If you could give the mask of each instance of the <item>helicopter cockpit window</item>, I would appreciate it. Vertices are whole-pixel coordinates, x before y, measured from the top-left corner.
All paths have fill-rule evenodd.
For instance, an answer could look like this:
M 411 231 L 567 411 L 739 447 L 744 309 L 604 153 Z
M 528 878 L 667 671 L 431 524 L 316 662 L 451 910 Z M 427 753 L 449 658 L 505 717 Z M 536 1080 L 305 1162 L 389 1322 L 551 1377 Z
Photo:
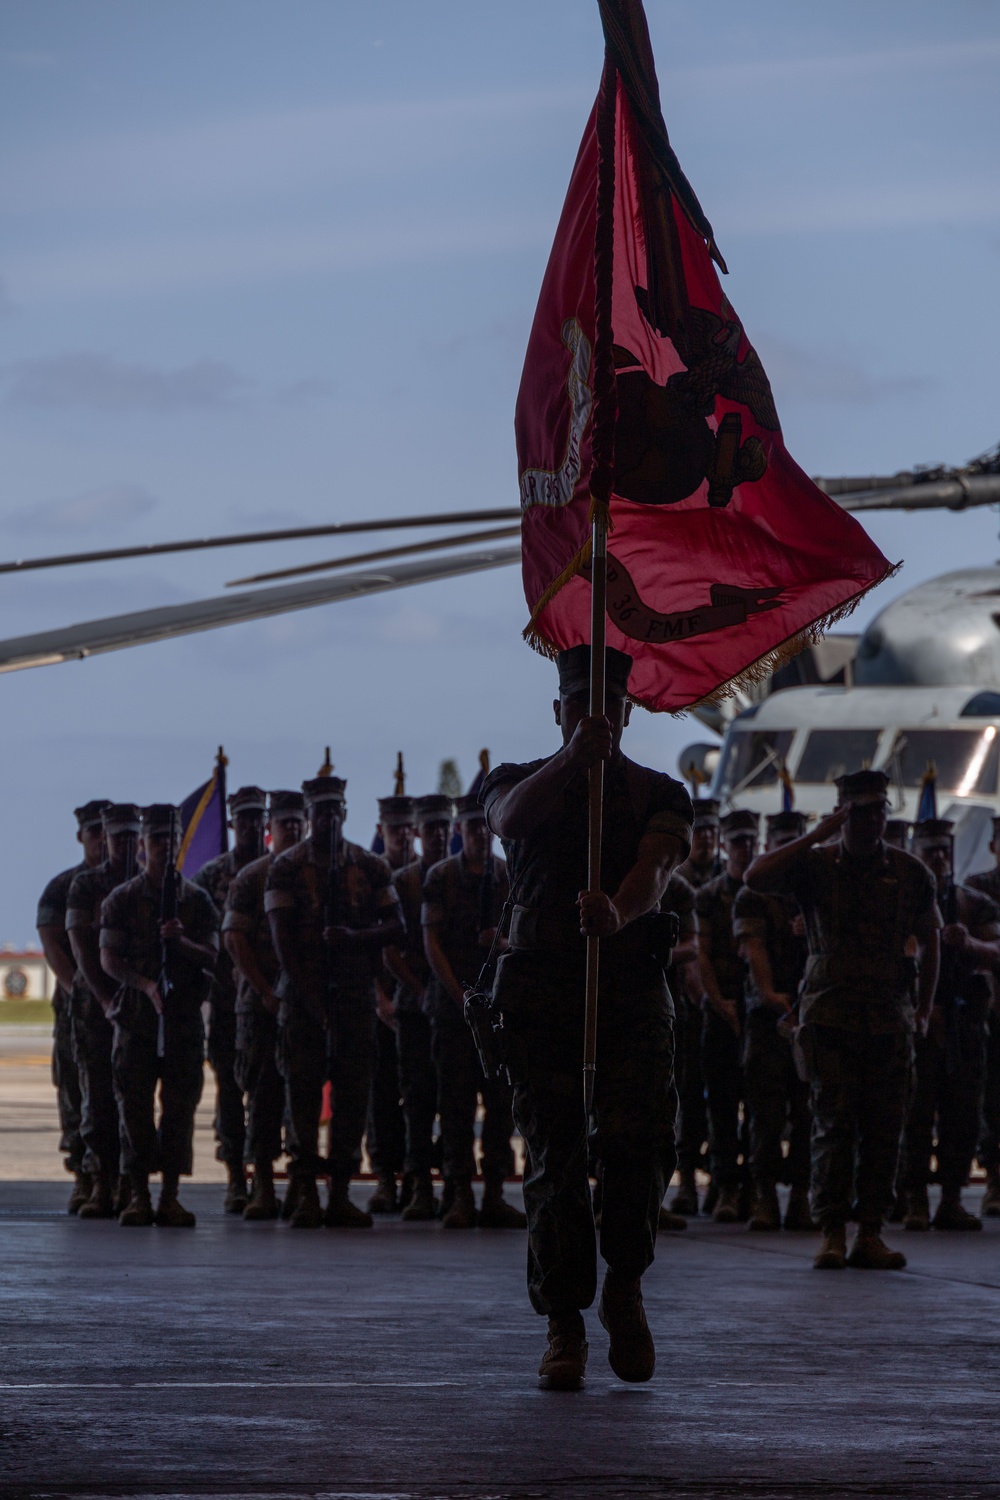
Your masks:
M 728 796 L 740 790 L 775 784 L 777 780 L 779 765 L 788 753 L 795 731 L 769 730 L 765 731 L 731 731 L 726 745 L 717 783 L 719 796 Z
M 1000 754 L 1000 735 L 994 725 L 983 729 L 939 730 L 903 730 L 899 734 L 885 768 L 893 778 L 907 787 L 919 787 L 929 762 L 933 762 L 936 769 L 938 788 L 960 796 L 996 794 Z
M 795 773 L 796 782 L 825 784 L 832 783 L 840 776 L 860 770 L 866 762 L 870 763 L 875 755 L 881 731 L 873 729 L 833 729 L 811 731 Z

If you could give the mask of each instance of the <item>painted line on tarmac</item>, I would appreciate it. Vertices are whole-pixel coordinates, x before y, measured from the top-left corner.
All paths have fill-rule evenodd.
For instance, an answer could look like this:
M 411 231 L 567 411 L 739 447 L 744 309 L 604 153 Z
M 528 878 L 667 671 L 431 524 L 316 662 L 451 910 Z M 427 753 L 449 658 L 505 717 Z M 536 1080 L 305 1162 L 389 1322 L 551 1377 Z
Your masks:
M 89 1391 L 134 1390 L 178 1390 L 325 1389 L 381 1388 L 388 1389 L 418 1389 L 462 1386 L 465 1382 L 455 1380 L 394 1381 L 333 1380 L 329 1381 L 221 1381 L 102 1382 L 30 1382 L 22 1383 L 0 1382 L 0 1393 L 6 1392 L 44 1390 Z

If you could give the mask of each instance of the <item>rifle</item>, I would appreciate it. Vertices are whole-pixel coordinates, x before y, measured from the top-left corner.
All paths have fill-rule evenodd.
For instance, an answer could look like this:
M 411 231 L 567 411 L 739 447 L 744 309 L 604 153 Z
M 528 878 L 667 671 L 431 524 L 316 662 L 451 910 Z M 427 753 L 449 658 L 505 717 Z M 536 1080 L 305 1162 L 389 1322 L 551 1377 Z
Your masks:
M 333 810 L 335 804 L 331 803 L 328 857 L 323 914 L 323 929 L 331 928 L 339 925 L 340 901 L 340 875 L 339 864 L 340 842 L 340 823 Z M 331 1062 L 335 1054 L 336 1042 L 335 1029 L 337 985 L 334 973 L 333 955 L 328 947 L 326 953 L 326 1006 L 330 1056 Z
M 165 1053 L 165 1019 L 167 1008 L 175 989 L 173 974 L 173 939 L 161 938 L 160 972 L 158 977 L 157 986 L 161 999 L 161 1008 L 158 1018 L 157 1054 L 161 1059 Z M 178 908 L 178 874 L 175 862 L 176 857 L 174 844 L 176 830 L 172 823 L 169 841 L 167 862 L 164 869 L 161 891 L 160 924 L 176 919 Z

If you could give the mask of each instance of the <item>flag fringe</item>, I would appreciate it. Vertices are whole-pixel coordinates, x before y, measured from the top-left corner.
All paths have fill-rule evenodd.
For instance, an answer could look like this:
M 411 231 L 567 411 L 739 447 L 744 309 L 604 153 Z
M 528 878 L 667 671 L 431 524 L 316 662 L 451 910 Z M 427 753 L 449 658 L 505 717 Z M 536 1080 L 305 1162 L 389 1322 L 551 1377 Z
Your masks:
M 851 616 L 860 603 L 876 588 L 895 577 L 904 564 L 900 562 L 886 568 L 882 575 L 850 599 L 821 616 L 757 659 L 711 693 L 683 708 L 669 711 L 673 717 L 681 718 L 699 706 L 716 704 L 744 690 L 760 684 L 809 645 L 817 644 L 832 627 Z M 589 562 L 589 541 L 569 566 L 547 590 L 537 605 L 523 634 L 525 640 L 537 653 L 554 660 L 561 650 L 538 629 L 535 622 L 544 607 L 565 583 Z M 651 712 L 664 712 L 634 694 L 629 694 L 630 700 Z

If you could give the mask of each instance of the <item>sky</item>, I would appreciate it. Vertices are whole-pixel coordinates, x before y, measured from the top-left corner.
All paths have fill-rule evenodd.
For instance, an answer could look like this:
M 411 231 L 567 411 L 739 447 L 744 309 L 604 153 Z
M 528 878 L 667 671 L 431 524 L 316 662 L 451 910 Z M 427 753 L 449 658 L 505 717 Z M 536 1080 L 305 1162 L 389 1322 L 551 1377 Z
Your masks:
M 599 80 L 603 38 L 591 0 L 436 1 L 184 0 L 144 7 L 127 0 L 4 0 L 0 35 L 0 557 L 80 550 L 251 528 L 517 504 L 512 417 L 528 328 L 575 153 Z M 670 137 L 731 268 L 725 287 L 769 373 L 790 452 L 813 475 L 890 473 L 917 463 L 962 462 L 1000 439 L 996 351 L 1000 344 L 1000 3 L 996 0 L 843 0 L 831 7 L 786 0 L 646 0 Z M 451 756 L 470 780 L 482 746 L 498 759 L 528 759 L 553 749 L 552 669 L 521 642 L 526 612 L 516 569 L 505 569 L 0 679 L 6 856 L 0 864 L 0 940 L 31 940 L 37 896 L 50 875 L 74 862 L 72 807 L 91 798 L 179 800 L 208 776 L 217 744 L 225 744 L 231 785 L 294 786 L 319 768 L 326 744 L 348 784 L 348 835 L 366 844 L 401 748 L 413 794 L 436 789 L 438 763 Z M 231 577 L 337 554 L 338 546 L 318 541 L 0 579 L 0 638 L 219 592 Z M 995 511 L 868 518 L 868 531 L 903 572 L 858 609 L 859 625 L 904 589 L 946 570 L 1000 558 Z M 707 735 L 694 721 L 636 713 L 626 746 L 634 757 L 673 772 L 682 747 Z

